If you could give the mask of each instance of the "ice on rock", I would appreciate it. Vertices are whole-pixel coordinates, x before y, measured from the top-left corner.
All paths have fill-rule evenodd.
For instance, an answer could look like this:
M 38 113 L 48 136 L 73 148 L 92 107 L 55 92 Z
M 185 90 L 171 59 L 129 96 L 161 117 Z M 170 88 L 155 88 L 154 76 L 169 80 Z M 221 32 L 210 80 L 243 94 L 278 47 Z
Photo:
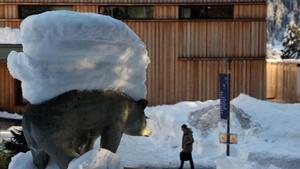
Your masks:
M 74 90 L 89 90 L 96 89 L 107 90 L 109 89 L 122 91 L 137 100 L 146 97 L 146 88 L 145 83 L 147 66 L 150 62 L 144 43 L 140 39 L 127 25 L 120 21 L 107 16 L 89 13 L 81 13 L 65 11 L 53 11 L 27 17 L 21 24 L 21 39 L 24 52 L 19 53 L 12 51 L 8 57 L 8 68 L 12 76 L 22 82 L 23 97 L 33 104 L 36 104 L 50 99 L 67 91 Z

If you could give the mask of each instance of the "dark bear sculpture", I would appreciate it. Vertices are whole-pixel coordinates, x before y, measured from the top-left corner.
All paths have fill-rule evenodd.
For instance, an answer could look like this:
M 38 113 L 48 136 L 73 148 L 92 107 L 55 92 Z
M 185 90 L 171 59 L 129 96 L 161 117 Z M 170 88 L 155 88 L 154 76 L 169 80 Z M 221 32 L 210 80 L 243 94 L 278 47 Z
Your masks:
M 146 127 L 146 120 L 144 110 L 147 105 L 147 101 L 143 99 L 138 101 L 133 100 L 132 98 L 121 92 L 115 91 L 80 91 L 74 90 L 65 93 L 50 100 L 37 105 L 28 105 L 27 109 L 23 117 L 23 128 L 25 137 L 31 151 L 33 158 L 33 162 L 38 169 L 45 169 L 48 163 L 50 157 L 58 165 L 60 169 L 67 169 L 68 165 L 71 160 L 92 149 L 96 138 L 101 134 L 101 147 L 109 150 L 115 153 L 119 145 L 123 133 L 135 136 L 150 136 L 151 130 Z

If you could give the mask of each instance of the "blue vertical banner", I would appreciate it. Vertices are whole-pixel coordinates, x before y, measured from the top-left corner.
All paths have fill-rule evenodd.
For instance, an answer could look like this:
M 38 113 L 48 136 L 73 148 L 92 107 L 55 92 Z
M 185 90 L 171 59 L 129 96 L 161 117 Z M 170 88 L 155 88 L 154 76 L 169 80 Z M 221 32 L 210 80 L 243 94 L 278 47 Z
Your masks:
M 220 90 L 220 113 L 221 119 L 226 119 L 228 118 L 229 108 L 229 91 L 230 93 L 229 88 L 230 75 L 228 74 L 219 74 Z

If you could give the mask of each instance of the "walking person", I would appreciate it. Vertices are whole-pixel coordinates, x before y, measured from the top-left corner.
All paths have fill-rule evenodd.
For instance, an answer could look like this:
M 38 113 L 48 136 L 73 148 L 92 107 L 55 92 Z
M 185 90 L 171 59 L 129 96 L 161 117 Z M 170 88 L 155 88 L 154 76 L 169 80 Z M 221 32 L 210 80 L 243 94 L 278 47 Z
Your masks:
M 180 152 L 180 156 L 181 164 L 179 168 L 180 169 L 182 169 L 184 164 L 184 161 L 189 161 L 191 169 L 194 169 L 194 165 L 192 157 L 192 149 L 193 149 L 192 145 L 194 141 L 191 129 L 186 126 L 188 125 L 183 124 L 181 127 L 183 133 L 182 140 L 182 151 Z

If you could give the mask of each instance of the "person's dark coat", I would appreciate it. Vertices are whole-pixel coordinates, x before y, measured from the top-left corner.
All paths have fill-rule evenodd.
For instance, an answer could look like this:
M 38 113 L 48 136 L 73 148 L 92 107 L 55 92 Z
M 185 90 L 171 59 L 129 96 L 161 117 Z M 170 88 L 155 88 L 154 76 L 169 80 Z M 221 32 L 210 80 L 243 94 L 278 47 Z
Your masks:
M 192 130 L 189 128 L 187 128 L 183 135 L 182 140 L 182 152 L 184 152 L 191 153 L 193 149 L 193 146 L 192 145 L 194 141 L 192 133 Z

